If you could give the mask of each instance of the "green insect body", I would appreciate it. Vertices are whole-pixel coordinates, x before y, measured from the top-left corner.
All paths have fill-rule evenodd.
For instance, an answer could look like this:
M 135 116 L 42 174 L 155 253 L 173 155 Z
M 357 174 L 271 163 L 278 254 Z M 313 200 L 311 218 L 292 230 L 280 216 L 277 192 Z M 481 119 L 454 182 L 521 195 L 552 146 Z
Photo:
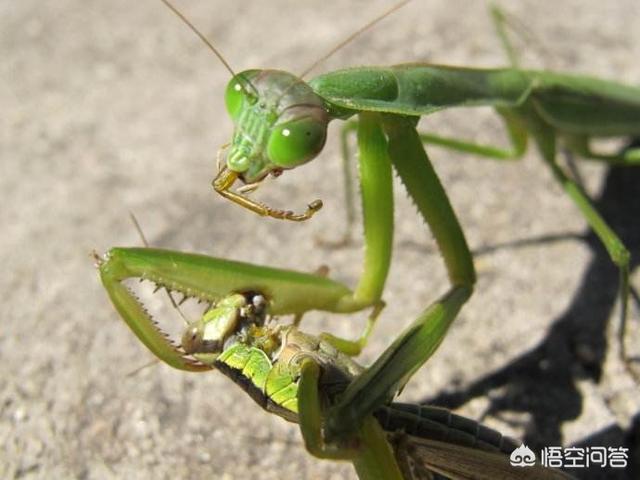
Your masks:
M 307 83 L 288 72 L 273 70 L 249 70 L 236 75 L 229 83 L 225 97 L 229 113 L 236 126 L 226 164 L 229 170 L 239 173 L 239 178 L 247 183 L 259 181 L 269 174 L 298 166 L 311 160 L 319 154 L 324 144 L 328 122 L 334 119 L 346 119 L 362 111 L 377 112 L 407 116 L 424 116 L 447 108 L 482 106 L 512 109 L 523 126 L 534 121 L 526 117 L 533 117 L 565 136 L 573 135 L 598 137 L 640 135 L 640 88 L 628 86 L 595 78 L 533 70 L 499 69 L 477 69 L 416 63 L 384 67 L 361 67 L 342 70 L 318 76 Z M 284 161 L 271 153 L 287 151 L 287 157 Z
M 352 461 L 361 479 L 395 480 L 430 477 L 432 471 L 458 478 L 566 478 L 562 473 L 540 469 L 514 472 L 505 456 L 496 452 L 477 455 L 475 447 L 485 443 L 500 451 L 497 435 L 461 418 L 415 406 L 392 404 L 396 395 L 439 346 L 453 320 L 472 293 L 476 278 L 472 259 L 463 231 L 423 146 L 429 144 L 502 160 L 521 158 L 531 136 L 548 167 L 603 242 L 620 272 L 621 314 L 626 317 L 629 253 L 591 204 L 583 190 L 556 161 L 558 143 L 586 158 L 622 165 L 640 164 L 639 148 L 616 156 L 591 151 L 590 140 L 595 137 L 640 135 L 640 89 L 591 78 L 517 69 L 474 69 L 410 63 L 392 67 L 360 67 L 321 75 L 307 83 L 291 74 L 274 70 L 249 70 L 233 76 L 226 90 L 226 106 L 235 124 L 232 141 L 212 185 L 219 194 L 263 216 L 296 221 L 307 220 L 323 206 L 318 199 L 300 214 L 259 204 L 242 193 L 255 189 L 267 175 L 275 176 L 315 159 L 325 145 L 327 124 L 334 119 L 347 120 L 342 138 L 345 161 L 349 158 L 347 134 L 357 131 L 365 250 L 362 275 L 354 289 L 325 277 L 172 251 L 144 248 L 116 248 L 98 262 L 101 278 L 115 308 L 140 340 L 159 358 L 175 368 L 193 371 L 219 369 L 241 385 L 263 408 L 299 424 L 308 451 L 319 458 Z M 384 303 L 382 296 L 391 260 L 393 237 L 392 167 L 396 171 L 424 221 L 429 225 L 443 258 L 451 284 L 447 292 L 421 312 L 380 357 L 364 370 L 347 356 L 360 352 Z M 508 150 L 417 132 L 419 117 L 450 107 L 492 106 L 504 121 L 513 147 Z M 123 282 L 136 278 L 153 282 L 156 287 L 216 305 L 186 329 L 179 345 L 171 343 Z M 302 315 L 311 310 L 349 313 L 372 307 L 365 332 L 354 342 L 324 334 L 317 339 L 296 329 Z M 274 325 L 270 317 L 293 314 L 294 326 Z M 238 179 L 246 185 L 238 191 L 230 190 Z M 348 199 L 347 212 L 354 210 Z
M 344 354 L 328 343 L 299 331 L 295 326 L 267 325 L 266 307 L 256 315 L 248 307 L 254 302 L 248 298 L 265 298 L 260 294 L 232 294 L 221 299 L 215 307 L 204 314 L 201 319 L 188 327 L 183 338 L 187 337 L 198 347 L 189 349 L 189 354 L 202 363 L 221 370 L 241 385 L 266 409 L 292 421 L 292 414 L 297 414 L 297 381 L 300 376 L 300 361 L 303 355 L 309 357 L 321 366 L 323 373 L 321 388 L 323 392 L 342 392 L 355 376 L 361 373 L 363 369 Z
M 236 179 L 251 182 L 253 190 L 266 175 L 280 175 L 284 170 L 304 164 L 318 155 L 325 140 L 329 120 L 357 118 L 346 129 L 342 138 L 344 160 L 348 159 L 347 133 L 355 128 L 358 136 L 360 182 L 364 227 L 365 257 L 362 275 L 353 298 L 366 298 L 369 303 L 380 301 L 390 264 L 393 235 L 392 164 L 423 218 L 430 227 L 446 264 L 453 289 L 464 289 L 470 295 L 475 282 L 475 273 L 467 242 L 452 207 L 422 145 L 429 144 L 502 160 L 522 158 L 526 150 L 528 137 L 533 138 L 545 163 L 603 243 L 620 273 L 621 323 L 620 350 L 625 361 L 624 336 L 629 290 L 629 251 L 596 210 L 581 187 L 557 162 L 558 146 L 589 159 L 622 165 L 640 164 L 640 149 L 635 148 L 618 155 L 608 155 L 592 151 L 589 140 L 600 137 L 640 136 L 640 88 L 588 77 L 514 68 L 477 69 L 421 64 L 406 64 L 390 67 L 357 67 L 324 74 L 307 83 L 286 72 L 271 70 L 241 72 L 231 80 L 227 89 L 227 104 L 235 125 L 232 145 L 226 163 L 214 181 L 215 189 L 228 198 L 262 215 L 293 220 L 306 220 L 321 207 L 321 200 L 313 201 L 303 214 L 273 209 L 229 190 Z M 491 106 L 504 121 L 512 146 L 508 150 L 420 133 L 416 129 L 419 117 L 448 108 Z M 287 162 L 280 162 L 271 155 L 275 151 L 289 151 Z M 352 217 L 353 206 L 347 194 L 348 218 Z M 268 115 L 254 113 L 261 108 L 269 109 Z M 245 172 L 252 172 L 250 178 L 245 178 Z M 327 114 L 320 114 L 319 104 Z
M 155 286 L 199 300 L 217 304 L 220 300 L 233 293 L 261 292 L 271 315 L 302 314 L 311 310 L 321 310 L 342 313 L 358 310 L 364 306 L 354 301 L 352 292 L 341 284 L 324 277 L 217 259 L 200 255 L 147 248 L 113 248 L 99 263 L 101 279 L 117 311 L 138 337 L 156 356 L 173 367 L 186 370 L 199 371 L 211 368 L 201 362 L 195 362 L 185 355 L 185 349 L 192 353 L 199 342 L 190 338 L 180 350 L 170 343 L 135 296 L 123 282 L 135 278 L 152 282 Z M 336 406 L 334 426 L 327 424 L 338 436 L 346 434 L 362 418 L 393 397 L 409 379 L 412 373 L 433 353 L 469 292 L 463 288 L 454 288 L 451 292 L 423 312 L 410 328 L 391 346 L 396 352 L 391 363 L 383 356 L 356 379 Z M 238 320 L 233 316 L 234 300 L 227 299 L 221 306 L 226 325 L 216 327 L 211 331 L 214 336 L 221 331 L 233 331 Z M 188 332 L 206 335 L 210 331 L 198 325 Z M 204 345 L 217 346 L 218 339 L 203 336 Z M 327 335 L 330 340 L 336 339 Z
M 404 64 L 391 67 L 363 67 L 346 69 L 322 75 L 310 81 L 310 86 L 326 103 L 328 109 L 344 116 L 342 109 L 354 111 L 373 111 L 404 115 L 423 116 L 446 108 L 459 107 L 488 106 L 507 108 L 519 108 L 530 102 L 544 121 L 561 133 L 600 136 L 638 135 L 640 131 L 640 88 L 623 85 L 595 78 L 533 70 L 497 69 L 481 69 L 421 64 Z

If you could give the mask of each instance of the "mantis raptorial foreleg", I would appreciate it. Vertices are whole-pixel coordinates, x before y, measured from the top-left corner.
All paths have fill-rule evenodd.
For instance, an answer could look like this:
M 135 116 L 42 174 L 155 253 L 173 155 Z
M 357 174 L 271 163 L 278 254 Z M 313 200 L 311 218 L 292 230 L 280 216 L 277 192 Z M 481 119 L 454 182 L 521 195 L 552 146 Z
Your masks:
M 393 198 L 391 164 L 381 124 L 362 114 L 357 127 L 359 153 L 359 165 L 364 231 L 364 253 L 363 270 L 354 292 L 354 301 L 374 305 L 374 309 L 368 319 L 365 329 L 358 339 L 353 341 L 338 338 L 328 333 L 322 337 L 341 350 L 352 355 L 358 355 L 365 345 L 377 317 L 385 305 L 381 299 L 391 260 L 393 236 Z
M 386 480 L 404 480 L 395 458 L 394 453 L 380 424 L 370 415 L 363 419 L 358 430 L 349 432 L 342 444 L 332 443 L 327 443 L 323 430 L 323 423 L 327 420 L 324 416 L 320 400 L 322 396 L 319 388 L 321 371 L 319 365 L 311 359 L 306 359 L 302 361 L 298 386 L 298 404 L 300 428 L 307 450 L 317 458 L 352 461 L 360 479 L 369 479 L 382 478 Z
M 380 301 L 388 273 L 391 260 L 393 236 L 393 199 L 391 161 L 387 152 L 381 125 L 362 115 L 358 126 L 359 166 L 363 217 L 365 249 L 364 254 L 363 271 L 353 297 L 370 302 L 378 301 L 378 307 L 368 321 L 365 331 L 358 341 L 350 345 L 350 350 L 355 354 L 366 344 L 367 338 L 376 317 L 383 305 Z M 343 349 L 348 344 L 343 344 Z
M 300 332 L 295 326 L 278 323 L 271 317 L 274 311 L 283 313 L 292 309 L 302 313 L 312 305 L 328 305 L 342 297 L 343 288 L 333 282 L 323 282 L 321 276 L 288 274 L 282 271 L 176 252 L 147 249 L 115 249 L 99 265 L 103 282 L 121 315 L 141 339 L 157 338 L 163 345 L 154 351 L 160 359 L 177 368 L 189 370 L 217 369 L 235 381 L 264 409 L 289 421 L 298 422 L 308 451 L 319 458 L 352 461 L 361 480 L 404 480 L 415 478 L 413 472 L 440 472 L 452 478 L 475 478 L 486 480 L 497 478 L 521 478 L 518 471 L 509 466 L 507 456 L 516 446 L 496 432 L 440 409 L 414 405 L 388 403 L 397 390 L 435 349 L 469 290 L 458 286 L 423 313 L 368 371 L 362 374 L 363 368 L 315 336 Z M 189 321 L 182 334 L 180 346 L 175 346 L 145 314 L 114 297 L 114 286 L 129 278 L 147 279 L 176 292 L 189 292 L 192 298 L 217 299 L 217 303 L 196 320 Z M 568 478 L 562 474 L 535 466 L 529 478 Z M 331 429 L 339 419 L 341 406 L 354 405 L 340 429 Z M 313 300 L 289 297 L 289 293 L 309 295 L 314 291 L 319 295 Z M 138 303 L 132 295 L 125 293 L 127 301 Z M 375 380 L 363 385 L 361 378 Z M 235 289 L 223 288 L 226 281 Z M 479 464 L 484 473 L 476 475 Z
M 520 119 L 508 111 L 499 111 L 504 122 L 511 148 L 505 148 L 479 144 L 463 140 L 426 133 L 419 132 L 419 137 L 424 145 L 433 145 L 461 152 L 497 160 L 511 161 L 521 159 L 526 149 L 527 143 L 527 133 Z M 345 188 L 346 229 L 343 238 L 334 245 L 340 246 L 349 242 L 352 237 L 352 232 L 355 221 L 355 198 L 350 163 L 352 155 L 349 145 L 350 135 L 357 130 L 358 122 L 350 121 L 344 124 L 341 131 L 341 151 Z
M 378 406 L 392 398 L 418 368 L 425 362 L 442 340 L 449 326 L 472 292 L 475 279 L 473 263 L 462 231 L 451 206 L 422 146 L 413 120 L 371 113 L 360 114 L 360 121 L 376 135 L 376 145 L 385 150 L 423 217 L 429 225 L 442 253 L 452 286 L 448 293 L 424 311 L 409 329 L 404 332 L 378 360 L 349 386 L 339 402 L 329 413 L 326 426 L 329 437 L 359 428 L 359 423 Z
M 552 171 L 555 178 L 577 206 L 590 226 L 602 242 L 614 264 L 620 269 L 621 325 L 618 337 L 622 357 L 628 365 L 624 346 L 629 288 L 629 252 L 617 235 L 595 209 L 588 197 L 579 184 L 563 171 L 556 161 L 556 133 L 539 115 L 534 104 L 527 104 L 517 109 L 496 109 L 504 121 L 512 148 L 507 150 L 486 145 L 480 145 L 469 142 L 427 134 L 419 134 L 420 140 L 424 143 L 498 160 L 516 160 L 522 157 L 526 149 L 528 134 L 532 135 L 546 163 Z M 617 155 L 599 155 L 591 153 L 590 158 L 601 159 L 613 164 L 630 166 L 635 164 L 638 148 L 625 151 Z M 564 136 L 570 147 L 578 147 L 576 153 L 587 153 L 588 146 L 587 137 L 581 136 Z M 342 149 L 349 154 L 346 136 L 350 130 L 346 127 Z M 427 186 L 423 184 L 422 189 L 428 190 Z M 419 190 L 420 186 L 416 185 L 415 189 Z
M 137 299 L 123 283 L 129 279 L 138 279 L 152 282 L 158 289 L 163 288 L 203 302 L 213 304 L 230 293 L 256 291 L 262 292 L 269 303 L 270 312 L 275 315 L 299 315 L 311 310 L 320 310 L 341 313 L 348 313 L 361 310 L 371 305 L 363 301 L 357 301 L 349 288 L 322 275 L 315 275 L 225 260 L 194 254 L 149 248 L 113 248 L 104 257 L 98 259 L 98 266 L 103 284 L 118 312 L 142 342 L 159 358 L 175 368 L 187 370 L 202 370 L 202 366 L 186 360 L 181 352 L 175 349 L 155 327 L 151 318 Z
M 442 252 L 452 285 L 448 293 L 421 314 L 411 327 L 367 370 L 352 383 L 327 415 L 322 439 L 317 438 L 317 405 L 311 405 L 309 420 L 305 429 L 310 435 L 310 446 L 321 454 L 340 456 L 351 454 L 341 446 L 332 454 L 331 447 L 336 439 L 353 439 L 356 433 L 373 440 L 377 434 L 370 416 L 374 409 L 391 399 L 441 342 L 449 326 L 471 293 L 475 277 L 472 261 L 462 232 L 444 191 L 424 151 L 412 120 L 366 113 L 361 114 L 359 132 L 364 167 L 363 196 L 366 241 L 365 272 L 353 293 L 343 285 L 322 276 L 287 271 L 190 254 L 145 248 L 113 249 L 99 265 L 102 280 L 117 310 L 144 344 L 158 357 L 174 367 L 189 370 L 201 370 L 204 366 L 187 361 L 185 348 L 176 348 L 157 330 L 142 306 L 121 282 L 131 278 L 149 280 L 158 286 L 207 302 L 215 302 L 232 293 L 257 292 L 265 298 L 271 315 L 300 314 L 313 309 L 344 313 L 360 310 L 380 297 L 388 267 L 392 227 L 390 163 L 393 163 L 419 210 L 429 225 Z M 383 449 L 369 456 L 384 458 L 383 451 L 390 448 L 384 441 L 373 441 L 364 451 Z M 380 207 L 381 191 L 388 191 L 382 198 L 388 222 L 379 222 L 375 214 Z M 372 180 L 368 175 L 370 168 L 377 173 Z M 309 367 L 310 375 L 315 376 L 314 367 Z M 363 466 L 372 463 L 363 459 Z M 318 441 L 330 446 L 325 449 Z

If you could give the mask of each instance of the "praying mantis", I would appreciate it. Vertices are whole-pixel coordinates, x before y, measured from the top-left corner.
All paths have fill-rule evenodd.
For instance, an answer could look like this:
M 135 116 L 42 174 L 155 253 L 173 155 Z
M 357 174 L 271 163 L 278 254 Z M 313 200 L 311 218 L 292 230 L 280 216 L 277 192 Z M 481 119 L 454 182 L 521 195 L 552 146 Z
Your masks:
M 451 308 L 458 310 L 471 294 L 476 278 L 472 259 L 464 234 L 447 196 L 423 146 L 429 144 L 497 160 L 517 160 L 525 154 L 528 137 L 533 139 L 545 164 L 604 245 L 613 263 L 618 267 L 621 308 L 620 349 L 622 358 L 626 358 L 624 340 L 629 290 L 629 251 L 597 211 L 579 183 L 558 163 L 559 144 L 569 153 L 614 165 L 640 165 L 640 148 L 631 148 L 620 154 L 607 154 L 591 150 L 591 141 L 596 138 L 640 135 L 640 88 L 588 77 L 517 68 L 517 58 L 504 31 L 502 12 L 493 9 L 497 29 L 512 64 L 511 68 L 479 69 L 415 63 L 384 67 L 357 67 L 323 74 L 306 82 L 302 79 L 316 64 L 298 76 L 277 70 L 250 70 L 233 75 L 225 94 L 226 106 L 235 128 L 224 163 L 220 162 L 213 187 L 220 195 L 257 214 L 283 220 L 306 221 L 323 206 L 320 200 L 311 201 L 303 214 L 276 208 L 254 201 L 243 193 L 257 189 L 266 176 L 280 176 L 283 172 L 308 163 L 319 155 L 325 143 L 328 123 L 333 120 L 352 120 L 343 127 L 342 141 L 343 161 L 349 161 L 347 137 L 350 131 L 357 131 L 365 249 L 363 272 L 353 298 L 373 303 L 380 300 L 391 260 L 393 224 L 392 164 L 426 224 L 430 227 L 448 271 L 452 293 L 463 290 L 466 294 L 450 296 Z M 511 143 L 511 150 L 417 132 L 418 118 L 449 108 L 491 106 L 503 121 Z M 376 316 L 371 315 L 369 328 L 352 348 L 359 352 Z M 246 184 L 238 192 L 232 191 L 230 187 L 238 180 Z
M 377 387 L 368 403 L 361 404 L 359 396 L 350 400 L 359 410 L 356 414 L 348 413 L 343 415 L 363 418 L 381 399 L 392 395 L 424 361 L 441 340 L 448 326 L 471 293 L 475 277 L 473 265 L 462 231 L 434 172 L 423 170 L 428 161 L 419 151 L 418 145 L 424 141 L 481 154 L 492 150 L 431 136 L 418 137 L 414 129 L 414 118 L 405 118 L 404 114 L 411 116 L 421 112 L 400 111 L 404 115 L 396 119 L 387 113 L 381 115 L 373 111 L 361 113 L 358 128 L 361 170 L 383 185 L 362 184 L 365 225 L 366 258 L 364 272 L 358 285 L 353 291 L 344 286 L 338 287 L 315 277 L 300 279 L 300 283 L 308 282 L 319 292 L 329 291 L 326 303 L 305 291 L 287 304 L 283 299 L 293 293 L 297 280 L 270 294 L 272 286 L 254 285 L 263 275 L 270 276 L 261 268 L 254 271 L 249 268 L 246 278 L 236 281 L 231 273 L 241 270 L 234 266 L 227 276 L 205 261 L 176 261 L 180 254 L 173 252 L 156 256 L 139 274 L 153 279 L 150 272 L 156 267 L 170 269 L 163 261 L 179 266 L 179 280 L 188 286 L 184 293 L 194 292 L 189 280 L 198 274 L 191 272 L 192 267 L 205 270 L 220 283 L 220 292 L 205 297 L 209 300 L 218 301 L 230 292 L 265 288 L 266 296 L 274 300 L 273 314 L 301 314 L 308 310 L 323 309 L 338 313 L 347 313 L 367 307 L 374 308 L 368 327 L 356 342 L 348 342 L 327 336 L 331 343 L 350 353 L 356 354 L 364 345 L 371 327 L 382 306 L 381 300 L 391 255 L 392 222 L 390 218 L 394 207 L 389 205 L 390 163 L 394 164 L 417 203 L 423 216 L 435 231 L 436 239 L 443 252 L 453 286 L 441 301 L 426 309 L 420 323 L 422 328 L 428 326 L 440 331 L 429 341 L 435 342 L 430 346 L 421 336 L 432 336 L 421 330 L 406 332 L 400 338 L 407 342 L 412 341 L 420 344 L 419 354 L 413 350 L 394 350 L 374 363 L 369 375 L 358 377 L 359 384 L 346 391 L 345 397 L 369 393 L 374 378 L 384 377 L 387 384 Z M 308 211 L 300 215 L 261 206 L 229 189 L 233 179 L 246 180 L 252 189 L 263 178 L 265 165 L 254 167 L 253 176 L 248 173 L 252 167 L 244 171 L 246 159 L 239 146 L 235 151 L 231 148 L 214 184 L 219 193 L 261 213 L 292 220 L 304 220 L 318 210 L 320 203 L 312 202 Z M 278 78 L 252 71 L 235 75 L 229 86 L 227 104 L 234 117 L 239 119 L 243 116 L 242 108 L 247 102 L 247 97 L 262 89 L 262 83 L 284 83 L 283 89 L 297 89 L 298 80 L 285 76 Z M 114 300 L 118 309 L 146 345 L 161 358 L 174 366 L 181 365 L 180 356 L 164 351 L 163 340 L 155 334 L 150 324 L 131 313 L 137 308 L 132 304 L 116 304 L 121 300 Z M 516 146 L 513 153 L 522 153 L 524 124 L 533 124 L 543 130 L 533 112 L 516 103 L 521 95 L 495 100 L 502 107 L 503 99 L 508 108 L 516 104 L 524 109 L 513 119 L 510 115 L 515 112 L 503 112 Z M 626 298 L 625 284 L 628 273 L 625 268 L 624 250 L 598 221 L 598 216 L 586 216 L 590 221 L 601 227 L 600 232 L 617 264 L 621 267 L 621 293 Z M 550 155 L 552 142 L 546 131 L 535 137 L 549 155 L 547 159 L 554 173 L 561 172 Z M 365 109 L 364 105 L 346 102 L 330 112 L 338 118 L 350 116 L 353 110 Z M 277 175 L 296 164 L 298 160 L 286 158 L 276 168 L 266 172 Z M 295 136 L 297 118 L 278 130 L 283 137 Z M 584 210 L 589 211 L 588 202 L 578 189 L 572 194 Z M 387 141 L 395 155 L 380 161 L 380 151 Z M 116 280 L 106 286 L 113 300 L 119 296 Z M 336 424 L 342 424 L 348 432 L 358 431 L 356 424 L 344 423 L 339 415 Z M 283 151 L 287 153 L 296 149 L 289 145 L 281 146 L 276 143 L 272 147 L 273 152 Z M 324 102 L 314 104 L 315 111 L 304 118 L 322 115 Z M 436 73 L 471 74 L 475 72 L 444 68 Z M 632 152 L 628 157 L 607 159 L 616 162 L 634 162 L 636 153 Z M 331 90 L 332 77 L 322 76 L 313 84 L 316 88 L 324 80 L 329 81 L 325 89 Z M 324 143 L 323 132 L 310 131 L 316 144 Z M 240 140 L 252 137 L 239 128 L 234 136 Z M 363 76 L 383 76 L 382 71 L 362 71 Z M 386 362 L 390 356 L 399 356 L 401 361 L 396 364 Z M 638 133 L 637 123 L 630 123 L 632 129 L 627 133 Z M 416 356 L 421 357 L 415 363 L 407 362 L 405 358 Z M 303 149 L 304 162 L 309 161 L 307 149 Z M 313 126 L 303 125 L 304 135 L 308 129 L 315 130 Z M 628 105 L 624 103 L 621 116 L 625 116 Z M 480 75 L 489 76 L 489 71 L 475 71 Z M 379 160 L 383 165 L 381 170 L 366 170 L 378 167 Z M 429 185 L 429 197 L 424 194 L 425 185 Z M 632 121 L 636 106 L 631 102 Z M 344 78 L 336 78 L 336 83 L 344 84 Z M 304 305 L 298 303 L 302 297 L 309 303 Z M 633 99 L 638 90 L 630 89 Z M 392 370 L 396 377 L 385 375 Z M 202 291 L 209 292 L 212 287 L 207 286 Z M 376 216 L 367 213 L 375 210 Z M 127 264 L 126 270 L 134 268 Z M 577 145 L 574 151 L 581 151 Z

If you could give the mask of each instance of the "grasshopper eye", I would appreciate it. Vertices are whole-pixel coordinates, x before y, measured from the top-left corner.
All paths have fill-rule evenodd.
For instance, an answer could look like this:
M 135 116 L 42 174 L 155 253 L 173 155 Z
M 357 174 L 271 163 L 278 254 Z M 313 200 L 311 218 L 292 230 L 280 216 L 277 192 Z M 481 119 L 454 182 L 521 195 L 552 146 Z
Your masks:
M 194 325 L 187 328 L 184 333 L 181 340 L 181 345 L 186 354 L 191 354 L 199 352 L 202 346 L 203 342 L 203 329 L 198 325 Z
M 207 330 L 208 325 L 198 322 L 198 324 L 190 326 L 185 330 L 181 340 L 181 345 L 185 353 L 189 355 L 207 353 L 218 353 L 222 351 L 222 343 L 221 339 L 215 338 L 210 339 L 206 338 L 208 333 Z M 212 329 L 217 336 L 218 333 L 215 324 Z
M 303 164 L 315 157 L 321 150 L 325 144 L 327 126 L 325 122 L 313 117 L 303 117 L 277 125 L 270 135 L 267 147 L 267 153 L 270 160 L 276 165 L 285 168 L 291 168 Z

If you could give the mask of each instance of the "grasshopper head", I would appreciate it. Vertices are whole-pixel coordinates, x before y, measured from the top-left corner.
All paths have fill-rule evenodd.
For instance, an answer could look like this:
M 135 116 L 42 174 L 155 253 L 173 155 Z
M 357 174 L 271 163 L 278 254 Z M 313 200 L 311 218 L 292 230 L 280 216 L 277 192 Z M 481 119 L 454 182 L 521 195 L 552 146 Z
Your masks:
M 146 347 L 162 361 L 175 368 L 190 371 L 203 371 L 212 369 L 212 364 L 198 358 L 198 354 L 218 354 L 234 336 L 243 335 L 250 327 L 262 327 L 267 319 L 268 304 L 265 295 L 254 291 L 229 287 L 226 280 L 217 284 L 208 270 L 218 264 L 216 259 L 148 248 L 113 248 L 104 256 L 94 255 L 102 282 L 114 306 L 122 318 Z M 187 326 L 179 345 L 174 342 L 171 334 L 163 329 L 147 310 L 145 303 L 128 283 L 134 279 L 151 283 L 154 287 L 154 294 L 165 289 L 175 307 L 188 299 L 212 305 L 196 322 L 189 322 L 183 314 Z M 202 261 L 210 260 L 208 268 L 202 268 Z M 177 304 L 172 295 L 183 295 Z M 204 274 L 206 281 L 197 279 Z
M 329 118 L 322 99 L 302 80 L 288 72 L 273 70 L 248 70 L 234 76 L 228 84 L 225 95 L 227 109 L 235 124 L 235 130 L 226 161 L 226 167 L 230 170 L 238 173 L 241 180 L 246 183 L 257 183 L 269 174 L 277 176 L 285 170 L 304 164 L 317 156 L 324 146 Z
M 235 293 L 221 299 L 216 306 L 208 311 L 197 321 L 187 326 L 182 337 L 181 346 L 185 353 L 191 355 L 203 363 L 210 365 L 224 349 L 228 343 L 244 333 L 246 329 L 254 325 L 263 325 L 266 314 L 266 301 L 262 295 L 250 293 L 245 294 Z

